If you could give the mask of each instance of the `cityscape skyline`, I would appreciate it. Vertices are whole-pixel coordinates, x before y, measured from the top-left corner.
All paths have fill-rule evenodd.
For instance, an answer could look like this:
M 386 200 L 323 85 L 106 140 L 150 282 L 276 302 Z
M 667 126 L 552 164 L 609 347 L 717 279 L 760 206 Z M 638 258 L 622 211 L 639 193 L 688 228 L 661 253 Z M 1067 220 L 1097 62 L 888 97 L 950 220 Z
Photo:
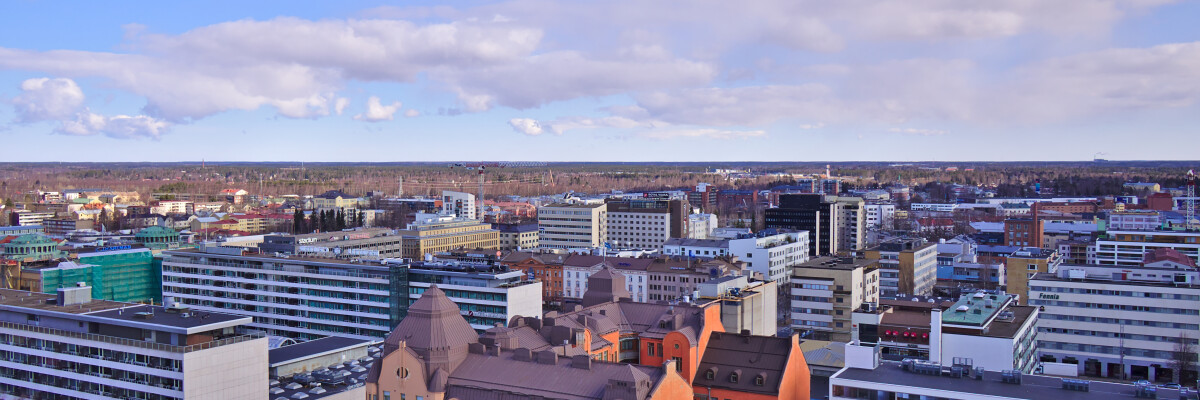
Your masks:
M 1190 159 L 1200 93 L 1200 43 L 1192 19 L 1200 5 L 1186 2 L 1077 0 L 1065 5 L 1001 1 L 978 6 L 939 2 L 810 4 L 803 2 L 765 2 L 752 7 L 715 2 L 684 10 L 644 2 L 585 4 L 527 1 L 449 4 L 416 1 L 400 8 L 371 2 L 299 3 L 140 5 L 138 14 L 97 4 L 12 4 L 0 22 L 0 139 L 9 147 L 54 149 L 6 155 L 5 161 L 174 161 L 180 158 L 231 161 L 385 162 L 391 161 L 498 160 L 630 162 L 645 161 L 1029 161 Z M 1179 146 L 1125 146 L 1130 138 Z M 351 150 L 334 151 L 324 144 L 336 141 Z

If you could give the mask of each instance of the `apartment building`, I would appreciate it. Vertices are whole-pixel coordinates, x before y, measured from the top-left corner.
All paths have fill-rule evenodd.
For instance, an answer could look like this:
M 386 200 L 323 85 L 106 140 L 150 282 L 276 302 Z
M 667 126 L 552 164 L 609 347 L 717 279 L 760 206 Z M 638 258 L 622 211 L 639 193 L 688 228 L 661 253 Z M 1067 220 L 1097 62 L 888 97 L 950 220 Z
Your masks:
M 693 239 L 708 239 L 713 230 L 718 227 L 718 220 L 716 214 L 689 214 L 687 224 L 687 234 L 683 237 Z
M 1195 347 L 1200 336 L 1200 289 L 1194 284 L 1200 280 L 1200 274 L 1194 267 L 1179 265 L 1166 268 L 1146 267 L 1134 269 L 1114 266 L 1080 265 L 1063 265 L 1055 272 L 1037 274 L 1029 283 L 1029 304 L 1044 308 L 1039 326 L 1039 353 L 1042 361 L 1077 364 L 1082 375 L 1157 381 L 1196 382 L 1196 371 L 1188 371 L 1181 377 L 1171 367 L 1174 352 L 1178 350 L 1180 339 Z
M 95 222 L 91 220 L 82 220 L 74 218 L 51 218 L 43 221 L 44 233 L 51 236 L 58 237 L 64 237 L 69 233 L 76 230 L 82 230 L 93 229 Z
M 707 258 L 723 257 L 729 255 L 729 239 L 702 239 L 680 238 L 671 238 L 666 241 L 663 246 L 662 253 L 669 256 L 677 256 Z
M 751 335 L 762 336 L 775 336 L 778 332 L 777 320 L 778 314 L 778 290 L 775 283 L 770 281 L 752 280 L 745 276 L 729 275 L 708 280 L 697 285 L 697 303 L 718 302 L 721 309 L 721 320 L 725 332 L 739 332 L 748 331 Z
M 1141 265 L 1145 253 L 1162 248 L 1173 249 L 1194 259 L 1200 261 L 1200 232 L 1194 231 L 1157 230 L 1149 231 L 1123 230 L 1109 229 L 1104 236 L 1097 239 L 1094 245 L 1093 258 L 1088 262 L 1094 264 L 1136 267 Z
M 243 333 L 251 318 L 216 312 L 199 311 L 172 304 L 165 307 L 97 300 L 90 298 L 92 288 L 84 287 L 59 288 L 54 294 L 37 293 L 0 289 L 0 369 L 0 398 L 75 399 L 139 399 L 158 400 L 181 399 L 262 399 L 268 397 L 268 370 L 267 339 L 260 335 Z
M 581 300 L 588 289 L 589 277 L 603 269 L 608 268 L 618 270 L 624 281 L 624 285 L 632 300 L 636 302 L 649 302 L 649 267 L 653 260 L 649 258 L 609 257 L 573 254 L 564 261 L 563 267 L 564 299 Z
M 430 254 L 458 249 L 498 249 L 500 245 L 499 232 L 489 224 L 473 219 L 445 216 L 426 216 L 419 214 L 416 221 L 397 233 L 402 239 L 402 257 L 418 259 Z
M 866 259 L 879 260 L 881 297 L 889 297 L 919 295 L 930 295 L 937 280 L 937 246 L 933 243 L 927 243 L 922 239 L 896 239 L 879 245 L 864 252 Z
M 543 290 L 542 300 L 546 305 L 556 309 L 561 306 L 564 295 L 564 276 L 563 265 L 569 255 L 553 253 L 538 253 L 527 251 L 515 251 L 504 255 L 500 262 L 504 266 L 510 270 L 524 272 L 528 278 L 541 281 Z
M 1025 247 L 1019 249 L 1008 256 L 1005 262 L 1006 292 L 1018 297 L 1018 304 L 1029 304 L 1029 282 L 1036 273 L 1056 273 L 1063 261 L 1056 251 L 1032 247 Z
M 362 201 L 359 197 L 349 195 L 339 190 L 330 190 L 320 195 L 316 195 L 312 199 L 313 208 L 317 210 L 355 210 L 359 208 Z
M 868 228 L 885 229 L 890 228 L 895 218 L 895 204 L 874 202 L 865 204 L 863 207 L 865 215 L 864 223 Z
M 606 242 L 615 247 L 624 248 L 660 249 L 669 238 L 684 236 L 683 226 L 688 222 L 678 200 L 611 200 L 607 202 L 606 230 L 607 234 Z M 674 203 L 675 207 L 665 207 Z
M 842 342 L 850 342 L 853 330 L 852 313 L 864 303 L 878 303 L 881 283 L 878 261 L 858 258 L 822 256 L 814 258 L 793 268 L 790 292 L 790 318 L 792 328 L 798 332 L 806 332 L 803 336 L 809 339 Z
M 32 225 L 42 226 L 45 220 L 51 219 L 55 217 L 57 213 L 51 212 L 37 212 L 25 210 L 15 210 L 9 214 L 10 220 L 9 225 L 16 226 L 34 226 Z
M 931 354 L 939 354 L 938 358 L 930 360 L 944 364 L 951 364 L 957 359 L 971 359 L 973 366 L 993 370 L 1015 370 L 1031 374 L 1037 362 L 1037 350 L 1039 311 L 1038 307 L 1017 305 L 1015 296 L 992 291 L 979 291 L 963 295 L 946 310 L 934 309 L 931 319 L 932 326 L 931 333 Z
M 478 209 L 476 203 L 476 197 L 474 194 L 454 191 L 443 191 L 441 196 L 442 200 L 442 205 L 441 212 L 445 215 L 452 215 L 460 218 L 471 219 L 478 219 Z
M 1113 231 L 1154 231 L 1160 229 L 1163 223 L 1160 213 L 1158 211 L 1146 210 L 1129 210 L 1125 211 L 1108 213 L 1107 229 Z
M 731 255 L 748 264 L 748 270 L 762 274 L 765 280 L 772 281 L 784 289 L 790 281 L 793 267 L 808 261 L 810 257 L 809 246 L 811 242 L 809 232 L 802 231 L 767 235 L 760 235 L 728 240 L 729 251 Z
M 602 203 L 596 204 L 576 204 L 556 203 L 538 208 L 539 241 L 539 247 L 564 249 L 601 247 L 607 239 L 607 205 Z
M 865 236 L 866 221 L 865 202 L 863 198 L 859 197 L 854 197 L 838 196 L 837 201 L 841 206 L 842 217 L 839 220 L 839 225 L 838 229 L 840 234 L 839 242 L 840 246 L 839 251 L 855 251 L 864 249 L 865 245 Z
M 743 272 L 738 266 L 719 259 L 692 259 L 681 257 L 660 257 L 653 258 L 651 263 L 647 267 L 648 282 L 647 287 L 647 301 L 695 301 L 699 287 L 702 283 L 717 278 L 733 275 L 739 275 Z
M 163 292 L 196 309 L 218 312 L 227 312 L 254 317 L 249 326 L 262 330 L 271 335 L 307 340 L 333 335 L 375 340 L 386 336 L 388 331 L 406 315 L 409 304 L 426 288 L 434 283 L 444 287 L 475 327 L 481 330 L 517 315 L 541 315 L 541 283 L 529 280 L 524 273 L 483 264 L 450 262 L 418 262 L 410 265 L 398 259 L 385 264 L 299 257 L 279 257 L 251 253 L 239 248 L 203 246 L 199 249 L 166 251 L 163 266 Z

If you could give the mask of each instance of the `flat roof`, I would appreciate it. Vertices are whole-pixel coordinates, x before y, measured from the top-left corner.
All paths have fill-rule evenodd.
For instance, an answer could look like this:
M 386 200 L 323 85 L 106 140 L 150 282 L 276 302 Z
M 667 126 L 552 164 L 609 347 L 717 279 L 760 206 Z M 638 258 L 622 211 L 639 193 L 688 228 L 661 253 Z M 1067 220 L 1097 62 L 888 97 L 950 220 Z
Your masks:
M 899 386 L 895 390 L 903 392 L 903 387 L 918 387 L 972 395 L 1033 400 L 1073 400 L 1134 399 L 1135 385 L 1095 381 L 1090 382 L 1088 392 L 1068 390 L 1062 388 L 1062 378 L 1037 375 L 1023 375 L 1021 385 L 1001 382 L 1001 373 L 996 371 L 986 371 L 981 380 L 976 380 L 972 377 L 954 378 L 937 375 L 927 375 L 905 371 L 901 367 L 899 362 L 883 361 L 876 369 L 845 368 L 830 379 L 842 379 Z M 1178 390 L 1158 388 L 1158 396 L 1162 399 L 1178 399 Z
M 360 347 L 366 347 L 373 342 L 369 340 L 337 336 L 331 336 L 269 350 L 269 366 L 274 367 L 298 360 L 322 356 L 328 354 Z
M 812 257 L 809 261 L 795 266 L 794 268 L 812 268 L 829 269 L 850 270 L 868 267 L 879 262 L 878 260 L 859 258 L 840 257 L 828 256 Z
M 104 318 L 139 323 L 188 329 L 200 328 L 205 329 L 217 329 L 228 326 L 233 326 L 243 323 L 250 323 L 252 318 L 238 315 L 192 310 L 186 310 L 182 312 L 168 312 L 162 306 L 135 305 L 122 308 L 90 313 L 87 315 Z M 137 313 L 153 312 L 153 316 L 149 318 L 143 318 Z
M 948 309 L 942 314 L 942 322 L 951 324 L 981 326 L 994 315 L 1001 311 L 1001 307 L 1006 304 L 1012 295 L 980 292 L 965 293 Z
M 0 289 L 0 306 L 20 307 L 39 310 L 75 314 L 85 314 L 97 311 L 112 310 L 131 305 L 126 303 L 103 300 L 93 300 L 85 304 L 64 306 L 57 306 L 57 294 L 35 292 L 7 289 Z
M 563 203 L 555 203 L 542 206 L 543 207 L 566 208 L 595 208 L 608 205 L 607 203 L 591 204 Z

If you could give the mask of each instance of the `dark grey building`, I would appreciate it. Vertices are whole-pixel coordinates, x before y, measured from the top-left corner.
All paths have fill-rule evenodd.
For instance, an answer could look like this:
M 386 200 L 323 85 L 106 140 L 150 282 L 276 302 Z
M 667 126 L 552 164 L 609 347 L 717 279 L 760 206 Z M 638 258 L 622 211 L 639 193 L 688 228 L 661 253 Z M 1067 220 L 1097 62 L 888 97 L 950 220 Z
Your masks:
M 843 216 L 841 205 L 837 200 L 837 196 L 829 196 L 818 194 L 785 194 L 779 196 L 779 207 L 765 210 L 764 215 L 765 228 L 770 228 L 808 231 L 810 240 L 810 256 L 835 254 L 839 246 L 840 235 L 839 230 L 840 220 Z

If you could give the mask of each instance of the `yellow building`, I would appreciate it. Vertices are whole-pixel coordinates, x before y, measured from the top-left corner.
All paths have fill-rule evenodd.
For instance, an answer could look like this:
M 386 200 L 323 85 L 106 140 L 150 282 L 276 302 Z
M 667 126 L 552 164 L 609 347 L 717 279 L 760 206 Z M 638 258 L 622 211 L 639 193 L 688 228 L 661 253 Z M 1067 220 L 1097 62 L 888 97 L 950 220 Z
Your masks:
M 448 217 L 436 217 L 410 224 L 408 229 L 397 231 L 402 238 L 402 257 L 416 259 L 420 258 L 427 254 L 463 248 L 472 249 L 478 248 L 485 249 L 498 249 L 500 245 L 499 240 L 499 231 L 492 228 L 490 224 L 468 219 Z
M 880 291 L 879 261 L 860 258 L 822 256 L 793 267 L 790 292 L 792 308 L 791 313 L 792 327 L 796 332 L 809 331 L 813 340 L 830 340 L 840 342 L 851 342 L 853 326 L 851 315 L 864 303 L 878 303 Z
M 867 250 L 863 253 L 866 259 L 879 261 L 880 277 L 881 281 L 880 288 L 883 297 L 922 295 L 931 295 L 937 279 L 937 249 L 935 243 L 928 243 L 923 239 L 894 239 Z
M 313 197 L 313 205 L 317 210 L 356 209 L 359 207 L 359 198 L 346 194 L 338 190 L 332 190 Z
M 1028 282 L 1036 273 L 1056 273 L 1062 257 L 1055 250 L 1032 247 L 1023 247 L 1007 257 L 1005 268 L 1007 287 L 1006 292 L 1017 296 L 1020 304 L 1027 305 L 1027 299 L 1029 291 Z

